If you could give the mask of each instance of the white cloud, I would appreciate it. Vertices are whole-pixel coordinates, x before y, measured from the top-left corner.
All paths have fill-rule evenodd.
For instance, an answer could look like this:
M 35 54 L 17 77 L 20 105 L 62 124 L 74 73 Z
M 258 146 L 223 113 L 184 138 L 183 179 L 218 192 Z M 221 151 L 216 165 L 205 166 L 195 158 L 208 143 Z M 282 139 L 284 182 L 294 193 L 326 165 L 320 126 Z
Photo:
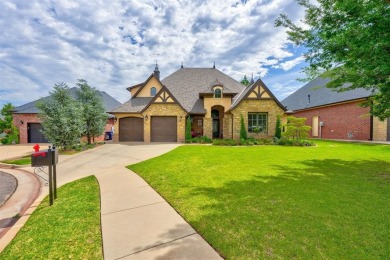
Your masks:
M 285 71 L 287 71 L 291 69 L 297 65 L 303 62 L 306 59 L 302 56 L 300 56 L 294 59 L 283 62 L 277 65 L 271 66 L 274 68 L 280 68 L 284 70 Z
M 125 87 L 144 81 L 152 71 L 157 59 L 163 78 L 179 68 L 182 61 L 186 67 L 211 67 L 215 60 L 218 69 L 239 80 L 246 74 L 264 77 L 274 68 L 291 69 L 302 60 L 288 48 L 285 28 L 274 28 L 274 21 L 280 13 L 286 13 L 296 22 L 303 16 L 303 11 L 293 0 L 257 1 L 220 0 L 212 1 L 169 0 L 125 1 L 102 0 L 98 1 L 40 1 L 36 0 L 15 2 L 6 0 L 0 2 L 0 69 L 0 105 L 8 101 L 19 105 L 47 95 L 55 82 L 66 82 L 72 87 L 79 78 L 84 78 L 93 86 L 110 94 L 122 102 L 126 101 L 130 96 Z

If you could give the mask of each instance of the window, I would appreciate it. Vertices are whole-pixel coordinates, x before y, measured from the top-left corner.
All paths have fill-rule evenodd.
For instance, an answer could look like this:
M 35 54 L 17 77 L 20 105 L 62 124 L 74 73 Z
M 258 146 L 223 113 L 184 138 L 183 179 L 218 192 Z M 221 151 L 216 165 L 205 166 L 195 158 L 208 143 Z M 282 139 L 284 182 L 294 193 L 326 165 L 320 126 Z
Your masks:
M 150 95 L 153 96 L 155 96 L 157 91 L 156 92 L 156 88 L 154 87 L 152 87 L 150 91 Z
M 215 89 L 214 94 L 214 98 L 221 98 L 222 97 L 222 93 L 221 89 Z
M 202 125 L 203 127 L 203 120 L 202 119 L 198 119 L 197 121 L 197 125 L 201 127 Z
M 266 113 L 248 113 L 248 132 L 255 133 L 267 133 L 267 124 L 268 114 Z

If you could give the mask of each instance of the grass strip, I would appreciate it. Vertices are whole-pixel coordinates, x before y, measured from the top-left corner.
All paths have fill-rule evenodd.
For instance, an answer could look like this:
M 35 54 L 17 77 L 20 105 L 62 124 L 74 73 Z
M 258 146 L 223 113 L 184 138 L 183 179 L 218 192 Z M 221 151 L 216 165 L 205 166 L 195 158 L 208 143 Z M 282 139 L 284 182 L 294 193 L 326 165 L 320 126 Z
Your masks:
M 27 165 L 31 164 L 31 157 L 30 155 L 10 160 L 6 160 L 2 161 L 2 163 L 18 165 Z
M 48 197 L 46 197 L 14 239 L 4 250 L 0 255 L 0 259 L 103 259 L 102 248 L 100 217 L 100 198 L 98 182 L 94 176 L 90 176 L 65 185 L 58 189 L 58 197 L 55 201 L 53 206 L 49 207 Z

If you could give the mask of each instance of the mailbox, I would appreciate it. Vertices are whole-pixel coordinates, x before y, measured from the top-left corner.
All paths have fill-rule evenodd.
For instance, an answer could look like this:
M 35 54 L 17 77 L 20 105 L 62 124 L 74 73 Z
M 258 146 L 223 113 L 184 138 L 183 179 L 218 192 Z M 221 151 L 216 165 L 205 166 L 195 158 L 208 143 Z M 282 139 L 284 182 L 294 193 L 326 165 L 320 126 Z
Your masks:
M 41 150 L 37 152 L 34 152 L 31 156 L 31 166 L 33 167 L 48 166 L 52 165 L 52 157 L 51 152 L 50 152 L 47 150 Z
M 58 149 L 54 149 L 54 146 L 52 150 L 53 155 L 52 160 L 53 160 L 52 162 L 53 164 L 57 164 L 58 162 Z

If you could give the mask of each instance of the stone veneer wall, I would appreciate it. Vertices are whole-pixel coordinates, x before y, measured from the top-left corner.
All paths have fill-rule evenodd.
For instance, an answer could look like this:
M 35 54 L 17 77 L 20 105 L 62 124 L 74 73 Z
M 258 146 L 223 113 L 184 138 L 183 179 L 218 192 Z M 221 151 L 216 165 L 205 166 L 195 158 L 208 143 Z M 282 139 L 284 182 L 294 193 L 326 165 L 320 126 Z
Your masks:
M 185 130 L 186 116 L 187 114 L 180 105 L 176 104 L 163 103 L 161 104 L 152 104 L 144 111 L 142 115 L 144 116 L 148 115 L 148 120 L 144 120 L 144 142 L 150 142 L 151 138 L 151 116 L 177 116 L 177 142 L 185 142 Z
M 278 106 L 278 104 L 273 100 L 244 100 L 230 112 L 233 114 L 233 139 L 240 139 L 240 123 L 241 113 L 243 116 L 246 130 L 248 131 L 248 113 L 255 112 L 264 113 L 268 113 L 268 133 L 264 134 L 248 133 L 248 136 L 258 138 L 269 138 L 274 136 L 277 116 L 278 115 L 282 116 L 284 114 L 284 110 Z

